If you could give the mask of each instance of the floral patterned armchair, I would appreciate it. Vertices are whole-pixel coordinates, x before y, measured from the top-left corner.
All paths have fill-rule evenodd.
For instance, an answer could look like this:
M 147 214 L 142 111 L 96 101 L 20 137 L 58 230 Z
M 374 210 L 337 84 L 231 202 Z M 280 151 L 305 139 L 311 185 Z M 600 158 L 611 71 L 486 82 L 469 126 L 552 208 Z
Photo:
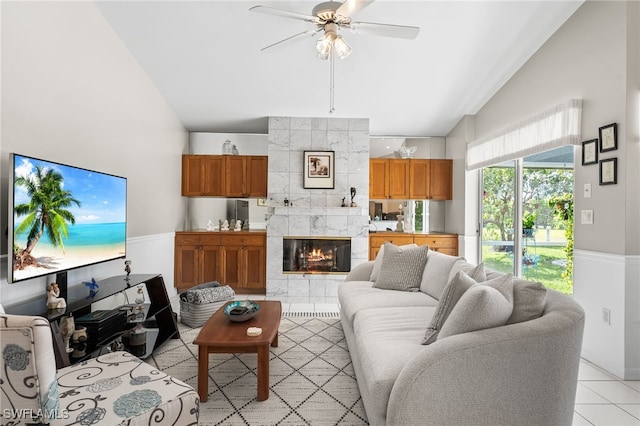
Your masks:
M 0 375 L 0 417 L 2 425 L 23 425 L 37 423 L 56 425 L 149 425 L 153 424 L 182 425 L 197 425 L 199 412 L 199 396 L 192 387 L 156 369 L 127 352 L 112 352 L 93 359 L 56 370 L 51 330 L 48 321 L 41 317 L 0 314 L 0 355 L 2 359 Z

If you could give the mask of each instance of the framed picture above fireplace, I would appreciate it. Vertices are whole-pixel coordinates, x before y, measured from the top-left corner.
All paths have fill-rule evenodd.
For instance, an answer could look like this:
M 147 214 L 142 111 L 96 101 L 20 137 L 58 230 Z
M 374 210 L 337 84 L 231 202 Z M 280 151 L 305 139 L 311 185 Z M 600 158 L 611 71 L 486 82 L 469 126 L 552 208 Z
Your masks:
M 334 189 L 335 183 L 335 155 L 334 151 L 304 151 L 303 163 L 304 167 L 303 176 L 303 187 L 306 189 Z

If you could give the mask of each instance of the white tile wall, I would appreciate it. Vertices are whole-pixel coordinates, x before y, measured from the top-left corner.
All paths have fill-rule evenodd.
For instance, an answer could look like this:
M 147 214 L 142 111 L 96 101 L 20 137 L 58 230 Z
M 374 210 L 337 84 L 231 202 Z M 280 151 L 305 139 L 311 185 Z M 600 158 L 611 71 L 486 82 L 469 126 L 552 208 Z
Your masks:
M 269 159 L 268 182 L 268 194 L 270 210 L 267 229 L 267 297 L 295 303 L 335 303 L 337 299 L 337 285 L 345 278 L 341 275 L 282 274 L 282 236 L 350 236 L 352 247 L 352 268 L 368 259 L 368 205 L 369 119 L 359 118 L 270 117 L 268 152 Z M 335 152 L 335 189 L 303 189 L 303 154 L 305 150 L 331 150 Z M 340 208 L 343 198 L 350 204 L 350 187 L 358 189 L 354 201 L 359 205 L 355 208 Z M 289 199 L 290 207 L 284 207 L 284 199 Z

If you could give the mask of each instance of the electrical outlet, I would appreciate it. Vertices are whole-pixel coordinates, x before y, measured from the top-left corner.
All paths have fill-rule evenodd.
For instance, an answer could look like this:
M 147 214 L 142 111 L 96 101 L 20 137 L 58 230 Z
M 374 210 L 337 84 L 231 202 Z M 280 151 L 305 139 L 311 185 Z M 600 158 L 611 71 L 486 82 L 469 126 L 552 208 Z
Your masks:
M 602 310 L 602 318 L 603 322 L 607 324 L 607 325 L 611 325 L 611 313 L 610 309 L 604 308 Z

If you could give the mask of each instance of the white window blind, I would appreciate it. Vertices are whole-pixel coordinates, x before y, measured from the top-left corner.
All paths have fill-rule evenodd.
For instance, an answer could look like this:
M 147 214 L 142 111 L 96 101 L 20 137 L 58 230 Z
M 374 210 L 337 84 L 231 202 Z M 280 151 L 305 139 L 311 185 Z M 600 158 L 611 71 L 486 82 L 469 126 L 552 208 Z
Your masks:
M 527 156 L 565 145 L 580 145 L 581 117 L 582 100 L 570 100 L 489 136 L 470 143 L 467 147 L 467 169 L 472 170 Z

